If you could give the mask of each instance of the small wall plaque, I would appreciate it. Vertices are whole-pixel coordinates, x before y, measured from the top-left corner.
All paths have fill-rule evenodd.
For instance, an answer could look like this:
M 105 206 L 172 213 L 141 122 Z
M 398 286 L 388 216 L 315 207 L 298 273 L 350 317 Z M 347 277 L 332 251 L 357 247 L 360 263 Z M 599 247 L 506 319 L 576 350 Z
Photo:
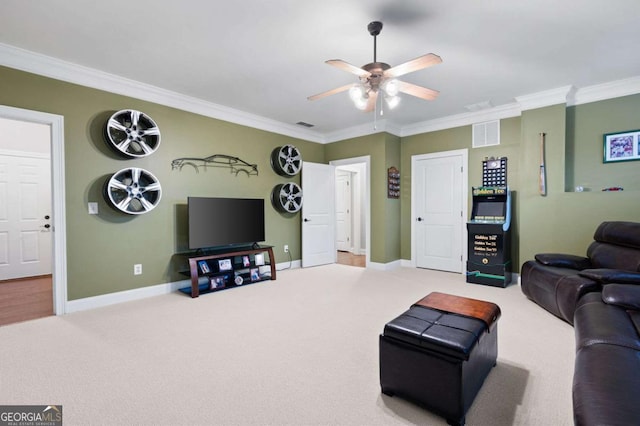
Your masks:
M 400 173 L 398 169 L 394 167 L 390 167 L 388 170 L 388 198 L 393 199 L 400 199 Z

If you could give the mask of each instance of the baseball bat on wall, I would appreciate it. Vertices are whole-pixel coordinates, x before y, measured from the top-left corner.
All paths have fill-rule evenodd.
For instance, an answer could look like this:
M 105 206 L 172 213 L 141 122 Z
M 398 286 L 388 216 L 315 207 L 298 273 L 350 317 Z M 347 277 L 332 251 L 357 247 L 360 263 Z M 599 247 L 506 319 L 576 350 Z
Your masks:
M 546 183 L 545 156 L 545 133 L 540 133 L 540 164 L 538 181 L 539 187 L 539 192 L 541 196 L 546 196 L 547 192 Z

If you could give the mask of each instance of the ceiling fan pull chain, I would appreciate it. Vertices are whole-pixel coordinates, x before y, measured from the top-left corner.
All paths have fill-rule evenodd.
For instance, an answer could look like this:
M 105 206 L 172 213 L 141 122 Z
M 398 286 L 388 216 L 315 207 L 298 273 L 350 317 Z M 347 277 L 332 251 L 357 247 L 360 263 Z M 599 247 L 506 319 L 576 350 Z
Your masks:
M 377 130 L 377 99 L 376 99 L 374 115 L 374 130 Z

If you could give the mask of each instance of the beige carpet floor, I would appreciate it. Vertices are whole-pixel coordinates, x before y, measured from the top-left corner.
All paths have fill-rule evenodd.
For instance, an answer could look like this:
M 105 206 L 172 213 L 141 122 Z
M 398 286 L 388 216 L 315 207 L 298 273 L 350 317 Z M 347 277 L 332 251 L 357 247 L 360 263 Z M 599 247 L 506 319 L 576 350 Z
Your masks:
M 572 425 L 571 388 L 574 357 L 574 329 L 526 299 L 516 283 L 505 289 L 466 283 L 463 275 L 418 269 L 402 268 L 388 272 L 338 265 L 280 271 L 277 279 L 193 298 L 177 293 L 61 316 L 46 318 L 0 327 L 0 404 L 63 404 L 64 425 L 444 425 L 445 420 L 402 400 L 380 394 L 378 371 L 378 336 L 386 323 L 433 290 L 496 302 L 503 311 L 498 327 L 499 359 L 467 415 L 467 425 Z

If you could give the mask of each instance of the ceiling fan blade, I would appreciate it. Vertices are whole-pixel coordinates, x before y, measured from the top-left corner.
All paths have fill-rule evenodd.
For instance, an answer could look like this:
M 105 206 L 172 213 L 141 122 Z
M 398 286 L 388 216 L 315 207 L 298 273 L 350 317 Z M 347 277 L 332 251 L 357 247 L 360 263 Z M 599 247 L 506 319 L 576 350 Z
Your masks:
M 439 93 L 438 91 L 420 86 L 409 83 L 402 81 L 398 81 L 398 85 L 399 91 L 422 99 L 427 100 L 433 100 L 438 97 Z
M 349 90 L 353 85 L 354 84 L 349 84 L 344 86 L 343 86 L 324 92 L 314 95 L 308 97 L 307 99 L 311 101 L 317 100 L 325 97 L 345 91 Z
M 376 92 L 371 91 L 370 93 L 369 91 L 369 96 L 367 104 L 364 110 L 363 111 L 365 112 L 369 112 L 374 110 L 375 108 L 378 94 L 377 90 Z
M 419 57 L 399 65 L 393 67 L 384 71 L 384 76 L 390 78 L 398 77 L 419 70 L 441 63 L 442 59 L 437 55 L 431 53 Z
M 324 62 L 340 69 L 356 75 L 360 77 L 368 77 L 371 73 L 361 68 L 357 67 L 342 60 L 338 59 L 334 59 L 332 60 L 328 60 Z

